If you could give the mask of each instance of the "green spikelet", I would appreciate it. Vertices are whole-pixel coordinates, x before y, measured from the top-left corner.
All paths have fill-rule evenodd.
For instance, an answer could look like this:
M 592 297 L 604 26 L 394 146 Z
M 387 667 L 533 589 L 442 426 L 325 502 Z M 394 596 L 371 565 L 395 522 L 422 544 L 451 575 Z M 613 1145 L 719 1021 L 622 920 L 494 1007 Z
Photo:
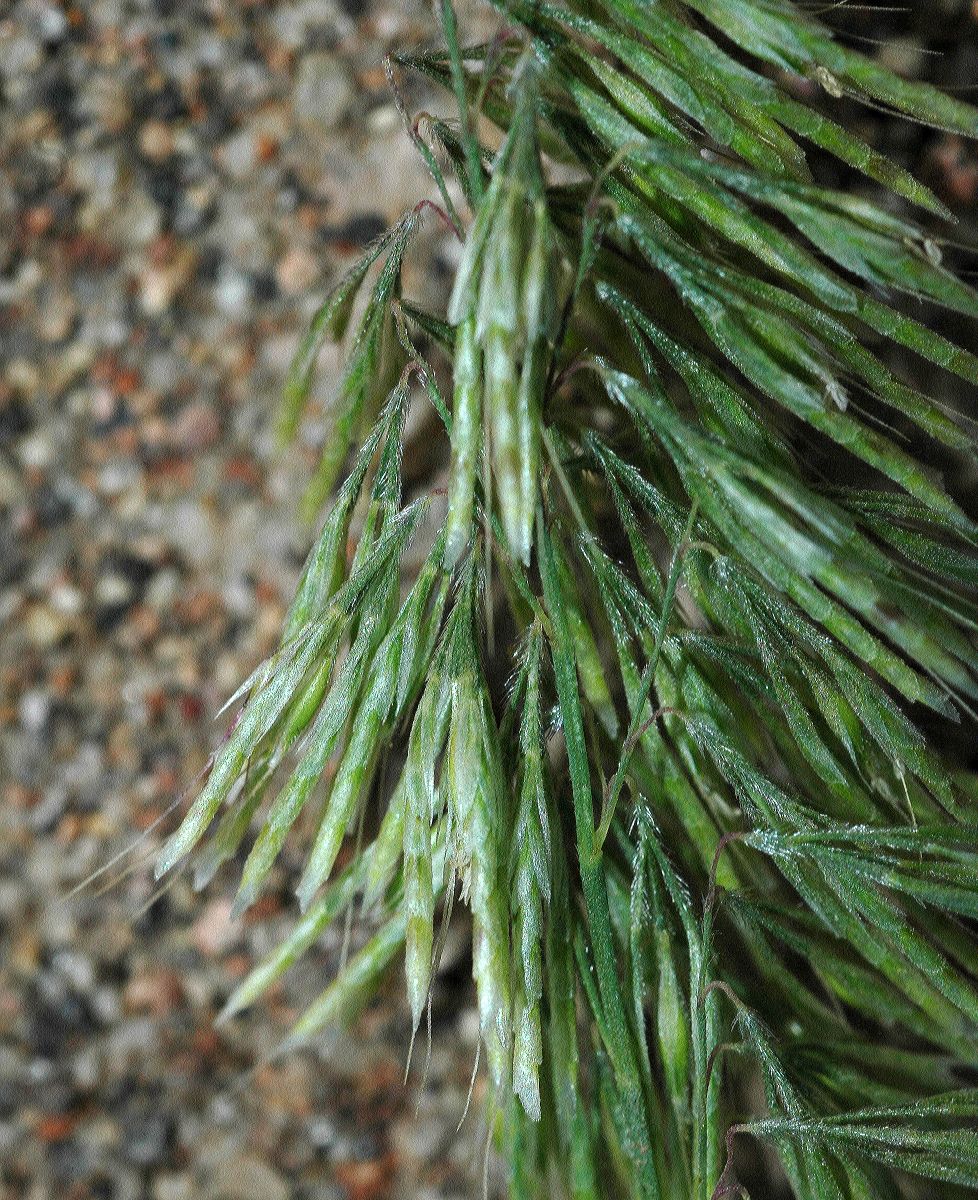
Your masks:
M 446 565 L 450 567 L 457 563 L 470 543 L 474 511 L 475 485 L 478 471 L 481 442 L 482 394 L 483 389 L 481 351 L 476 339 L 474 313 L 469 313 L 459 323 L 456 340 L 451 474 L 450 478 L 445 556 Z
M 435 776 L 436 766 L 447 736 L 451 694 L 450 687 L 441 670 L 437 666 L 427 682 L 412 729 L 404 773 L 405 789 L 405 815 L 403 841 L 406 926 L 406 970 L 409 1003 L 415 1028 L 419 1023 L 428 994 L 432 965 L 434 910 L 434 890 L 432 856 L 432 828 L 438 814 Z
M 380 733 L 394 700 L 401 645 L 401 629 L 395 628 L 380 648 L 365 694 L 352 722 L 350 737 L 340 762 L 330 793 L 327 805 L 297 890 L 300 906 L 305 910 L 318 888 L 330 873 L 347 830 L 352 823 L 357 804 L 365 790 L 367 778 L 376 764 L 376 757 L 381 744 Z
M 476 985 L 482 1037 L 486 1049 L 492 1083 L 499 1090 L 508 1088 L 511 1075 L 512 1034 L 511 1030 L 509 925 L 502 840 L 509 818 L 495 723 L 485 695 L 484 683 L 470 666 L 453 679 L 450 733 L 446 760 L 447 803 L 456 864 L 473 917 L 473 975 Z
M 536 130 L 537 74 L 532 59 L 524 59 L 513 85 L 516 106 L 508 137 L 497 157 L 491 185 L 468 237 L 448 312 L 457 322 L 455 366 L 455 409 L 452 437 L 453 458 L 450 489 L 448 563 L 456 562 L 471 536 L 471 507 L 479 445 L 473 428 L 481 410 L 486 431 L 485 453 L 489 458 L 503 531 L 509 550 L 520 563 L 529 564 L 532 548 L 532 531 L 537 502 L 542 408 L 560 281 L 556 258 L 556 241 L 545 201 Z
M 538 628 L 533 629 L 527 649 L 528 669 L 520 741 L 523 775 L 513 841 L 515 860 L 512 889 L 514 1019 L 513 1077 L 515 1090 L 528 1117 L 539 1121 L 541 1113 L 539 1073 L 543 1055 L 540 1001 L 542 996 L 542 946 L 544 909 L 549 900 L 551 872 L 550 823 L 544 776 L 540 702 L 540 674 L 542 635 Z

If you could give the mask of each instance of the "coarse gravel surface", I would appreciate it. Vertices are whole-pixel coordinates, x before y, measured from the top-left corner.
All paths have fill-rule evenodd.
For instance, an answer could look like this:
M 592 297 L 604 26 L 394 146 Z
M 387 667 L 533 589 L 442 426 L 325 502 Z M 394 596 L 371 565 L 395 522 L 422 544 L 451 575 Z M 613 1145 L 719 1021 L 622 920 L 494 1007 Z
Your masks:
M 179 815 L 162 816 L 199 773 L 221 730 L 212 715 L 274 643 L 312 534 L 295 509 L 317 456 L 340 358 L 326 350 L 298 445 L 283 453 L 273 444 L 274 411 L 291 355 L 319 300 L 366 243 L 433 189 L 390 101 L 382 56 L 436 35 L 430 8 L 421 1 L 382 5 L 312 0 L 272 3 L 165 0 L 20 1 L 0 8 L 0 970 L 0 1198 L 7 1200 L 369 1200 L 480 1195 L 483 1132 L 472 1115 L 458 1135 L 476 1045 L 462 927 L 442 979 L 426 1088 L 402 1084 L 409 1028 L 398 977 L 349 1033 L 332 1033 L 311 1051 L 259 1066 L 337 967 L 340 928 L 259 1007 L 217 1029 L 212 1020 L 236 982 L 294 921 L 298 851 L 288 851 L 267 895 L 243 921 L 230 921 L 231 871 L 197 897 L 183 875 L 155 902 L 148 856 Z M 435 224 L 408 266 L 408 284 L 418 296 L 443 293 L 445 242 Z M 145 830 L 145 841 L 98 881 L 114 887 L 69 891 Z M 407 86 L 409 103 L 435 103 Z

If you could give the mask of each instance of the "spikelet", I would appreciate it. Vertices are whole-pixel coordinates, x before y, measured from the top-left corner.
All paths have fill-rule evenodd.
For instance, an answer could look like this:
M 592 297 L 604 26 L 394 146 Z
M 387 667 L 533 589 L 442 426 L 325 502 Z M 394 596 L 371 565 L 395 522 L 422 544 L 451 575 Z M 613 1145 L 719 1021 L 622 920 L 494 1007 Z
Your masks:
M 548 902 L 551 875 L 549 818 L 544 778 L 540 710 L 540 675 L 541 631 L 535 626 L 529 640 L 527 681 L 520 738 L 524 770 L 516 820 L 513 848 L 515 857 L 511 895 L 511 915 L 514 945 L 514 1033 L 513 1074 L 514 1088 L 527 1115 L 535 1121 L 541 1116 L 539 1072 L 543 1054 L 540 1006 L 542 991 L 542 944 L 544 905 Z
M 508 338 L 510 346 L 524 335 L 522 319 L 521 288 L 527 249 L 527 226 L 523 184 L 504 175 L 504 180 L 494 212 L 489 236 L 484 252 L 479 275 L 476 310 L 476 335 L 481 344 L 486 347 L 491 340 Z
M 588 702 L 598 715 L 603 726 L 612 737 L 618 732 L 618 721 L 614 703 L 593 631 L 583 612 L 578 588 L 567 562 L 559 547 L 555 543 L 554 556 L 560 580 L 567 616 L 569 631 L 574 643 L 575 656 L 582 689 Z
M 560 1155 L 569 1167 L 568 1174 L 575 1184 L 571 1195 L 592 1197 L 599 1195 L 596 1179 L 593 1124 L 589 1118 L 581 1084 L 574 956 L 574 914 L 571 902 L 565 847 L 559 844 L 561 833 L 559 825 L 554 825 L 555 848 L 551 858 L 551 898 L 544 933 L 544 960 L 543 983 L 547 1012 L 545 1035 L 547 1073 Z
M 461 557 L 470 541 L 473 519 L 475 486 L 478 470 L 481 438 L 482 388 L 482 355 L 476 339 L 475 316 L 472 312 L 459 323 L 456 335 L 454 370 L 454 393 L 451 466 L 449 487 L 445 557 L 446 565 L 453 566 Z
M 436 543 L 395 619 L 391 621 L 398 590 L 393 575 L 387 578 L 370 613 L 362 621 L 356 638 L 369 652 L 388 625 L 389 631 L 373 657 L 363 699 L 358 707 L 327 805 L 296 894 L 305 909 L 316 889 L 329 874 L 381 752 L 404 708 L 410 689 L 411 679 L 430 653 L 430 637 L 418 638 L 422 631 L 427 635 L 430 626 L 425 624 L 425 615 L 434 582 L 441 572 L 442 546 Z M 379 471 L 375 491 L 382 495 L 387 491 L 393 500 L 400 493 L 399 454 L 386 469 L 395 480 L 385 484 Z M 427 621 L 437 627 L 444 598 L 443 586 Z M 348 698 L 348 708 L 357 693 L 351 688 Z M 405 645 L 411 661 L 404 663 Z M 386 468 L 382 458 L 381 473 Z
M 402 629 L 397 625 L 386 638 L 378 651 L 366 692 L 353 721 L 350 737 L 340 762 L 324 814 L 297 890 L 300 907 L 306 909 L 317 889 L 330 873 L 365 786 L 366 779 L 376 763 L 381 741 L 381 729 L 393 703 L 401 649 Z
M 453 680 L 450 731 L 446 765 L 448 810 L 451 822 L 455 860 L 473 916 L 473 976 L 475 980 L 482 1038 L 486 1048 L 491 1081 L 500 1093 L 508 1089 L 511 1073 L 511 1051 L 510 960 L 508 910 L 500 841 L 506 819 L 506 802 L 495 722 L 490 709 L 483 679 L 469 666 Z
M 449 592 L 450 576 L 443 568 L 447 530 L 443 527 L 433 546 L 404 607 L 403 618 L 403 637 L 395 700 L 395 716 L 399 721 L 419 693 L 427 671 L 431 665 L 433 652 L 441 630 L 442 620 Z
M 298 588 L 283 625 L 283 644 L 298 633 L 310 620 L 319 615 L 328 601 L 335 593 L 342 577 L 351 517 L 373 459 L 382 439 L 389 430 L 391 419 L 396 409 L 403 407 L 403 400 L 394 395 L 357 455 L 352 470 L 340 489 L 325 521 L 318 541 L 309 553 Z
M 404 943 L 404 918 L 402 912 L 398 912 L 386 922 L 348 962 L 295 1024 L 278 1052 L 282 1053 L 300 1046 L 329 1024 L 338 1020 L 348 1020 L 373 992 L 383 974 Z
M 668 930 L 661 928 L 656 933 L 658 977 L 657 1014 L 657 1032 L 660 1052 L 673 1102 L 678 1111 L 685 1111 L 688 1103 L 690 1032 L 686 998 L 682 991 L 674 959 L 675 950 Z
M 550 348 L 545 340 L 538 338 L 528 349 L 521 367 L 516 400 L 517 448 L 518 474 L 515 501 L 504 527 L 510 548 L 516 558 L 525 565 L 529 564 L 532 553 L 533 529 L 538 499 L 541 436 L 543 419 L 542 406 Z
M 513 84 L 516 106 L 510 132 L 495 162 L 492 182 L 469 234 L 449 308 L 449 319 L 456 322 L 455 399 L 446 563 L 457 562 L 471 538 L 473 497 L 480 453 L 477 424 L 481 420 L 486 432 L 483 454 L 489 459 L 505 539 L 512 556 L 528 565 L 532 548 L 532 530 L 537 501 L 542 402 L 555 323 L 555 300 L 559 282 L 555 259 L 555 241 L 546 204 L 536 136 L 536 75 L 528 59 Z
M 413 724 L 404 774 L 405 817 L 403 835 L 404 871 L 404 905 L 406 916 L 406 946 L 405 965 L 409 1001 L 414 1027 L 418 1025 L 429 992 L 432 964 L 434 907 L 434 886 L 432 860 L 432 825 L 436 815 L 435 768 L 446 739 L 451 695 L 450 684 L 437 667 L 430 677 Z
M 420 646 L 418 635 L 434 583 L 440 572 L 441 545 L 437 544 L 429 555 L 389 632 L 375 654 L 364 696 L 353 722 L 349 740 L 336 774 L 327 807 L 298 889 L 299 901 L 305 908 L 318 885 L 327 877 L 355 813 L 356 806 L 383 746 L 400 716 L 410 690 L 410 681 L 420 662 L 404 663 L 405 644 L 410 658 L 425 663 L 430 652 L 430 640 L 424 637 Z M 377 609 L 390 608 L 396 600 L 397 593 L 392 580 L 389 589 L 378 597 Z M 444 598 L 442 588 L 428 619 L 437 626 Z M 357 636 L 375 637 L 369 620 Z M 378 613 L 374 621 L 380 630 L 386 623 L 383 613 Z
M 321 622 L 270 672 L 266 682 L 254 692 L 215 761 L 205 786 L 178 828 L 164 844 L 156 860 L 155 874 L 158 879 L 189 852 L 197 843 L 236 783 L 252 747 L 268 734 L 295 696 L 296 692 L 321 654 L 326 652 L 339 633 L 338 622 Z
M 504 527 L 511 550 L 523 564 L 529 564 L 532 548 L 533 526 L 537 504 L 541 432 L 543 425 L 543 401 L 552 342 L 556 332 L 556 300 L 558 281 L 555 257 L 555 241 L 541 182 L 533 204 L 531 241 L 522 282 L 522 324 L 525 339 L 515 406 L 518 470 L 512 505 L 503 508 Z M 538 173 L 534 171 L 533 178 L 539 180 Z
M 405 820 L 405 780 L 403 772 L 391 796 L 379 829 L 372 845 L 367 862 L 363 894 L 363 906 L 366 911 L 378 904 L 393 881 L 402 857 L 403 835 Z
M 329 653 L 313 668 L 305 687 L 286 711 L 273 732 L 271 749 L 249 764 L 242 797 L 224 812 L 213 834 L 194 866 L 194 887 L 199 890 L 210 881 L 220 866 L 236 852 L 248 831 L 253 816 L 264 796 L 266 786 L 295 742 L 300 738 L 315 717 L 327 689 L 335 661 L 333 653 Z
M 637 869 L 642 878 L 638 880 L 647 904 L 644 915 L 651 926 L 651 941 L 658 978 L 656 996 L 656 1035 L 666 1084 L 674 1111 L 685 1114 L 689 1111 L 691 1084 L 691 1046 L 690 1005 L 680 979 L 681 970 L 679 940 L 674 934 L 666 899 L 675 879 L 652 837 L 657 837 L 648 809 L 644 805 L 639 808 L 637 819 L 641 829 L 639 846 L 636 855 Z M 696 987 L 696 973 L 702 969 L 702 954 L 698 942 L 689 942 L 690 930 L 686 929 L 689 949 L 690 991 Z M 649 847 L 660 866 L 647 870 Z M 684 922 L 688 919 L 688 910 L 682 897 L 684 906 L 679 915 Z M 665 890 L 659 880 L 661 874 L 664 878 Z
M 376 622 L 364 622 L 331 688 L 310 729 L 305 751 L 271 805 L 243 869 L 241 882 L 234 906 L 235 914 L 241 913 L 254 902 L 287 836 L 322 776 L 339 740 L 360 689 L 369 661 L 369 653 L 376 631 Z M 391 580 L 386 580 L 380 594 L 391 586 Z
M 484 395 L 495 493 L 498 497 L 504 534 L 511 550 L 515 550 L 520 530 L 520 480 L 518 399 L 519 395 L 518 365 L 513 352 L 513 338 L 511 333 L 499 328 L 493 328 L 486 334 L 484 357 Z

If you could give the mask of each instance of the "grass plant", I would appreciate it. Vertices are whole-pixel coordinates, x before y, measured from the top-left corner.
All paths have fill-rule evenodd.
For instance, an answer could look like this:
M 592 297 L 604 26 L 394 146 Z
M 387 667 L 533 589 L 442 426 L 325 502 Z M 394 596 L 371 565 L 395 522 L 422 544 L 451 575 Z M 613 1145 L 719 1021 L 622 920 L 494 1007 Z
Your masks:
M 934 471 L 935 461 L 975 453 L 975 417 L 941 401 L 950 375 L 978 385 L 978 356 L 935 332 L 927 316 L 939 308 L 978 318 L 978 295 L 943 263 L 947 211 L 927 187 L 861 140 L 838 114 L 854 101 L 968 137 L 978 135 L 976 110 L 848 48 L 815 13 L 783 0 L 497 0 L 499 34 L 486 44 L 463 46 L 451 0 L 439 0 L 444 47 L 394 58 L 389 73 L 418 72 L 452 98 L 457 118 L 408 124 L 438 189 L 374 244 L 325 301 L 295 359 L 282 412 L 283 436 L 298 426 L 323 342 L 347 338 L 347 365 L 307 507 L 326 512 L 276 651 L 244 684 L 203 788 L 158 857 L 157 874 L 194 855 L 202 883 L 226 860 L 243 858 L 237 912 L 256 901 L 286 840 L 310 828 L 294 930 L 234 991 L 225 1016 L 250 1004 L 355 903 L 373 932 L 294 1028 L 293 1045 L 361 1003 L 393 961 L 404 960 L 413 1022 L 422 1022 L 452 904 L 470 908 L 473 971 L 494 1139 L 508 1161 L 512 1196 L 707 1200 L 746 1195 L 741 1146 L 770 1146 L 797 1200 L 893 1200 L 901 1196 L 953 1197 L 978 1187 L 978 836 L 976 780 L 939 747 L 944 723 L 974 725 L 978 688 L 978 528 Z M 465 242 L 444 311 L 427 311 L 401 293 L 402 264 L 435 209 Z M 447 490 L 406 494 L 400 462 L 409 406 L 432 406 L 450 458 Z M 835 157 L 852 180 L 843 192 L 816 182 L 810 163 Z M 900 356 L 921 361 L 924 391 L 893 369 Z M 424 565 L 406 578 L 408 548 Z

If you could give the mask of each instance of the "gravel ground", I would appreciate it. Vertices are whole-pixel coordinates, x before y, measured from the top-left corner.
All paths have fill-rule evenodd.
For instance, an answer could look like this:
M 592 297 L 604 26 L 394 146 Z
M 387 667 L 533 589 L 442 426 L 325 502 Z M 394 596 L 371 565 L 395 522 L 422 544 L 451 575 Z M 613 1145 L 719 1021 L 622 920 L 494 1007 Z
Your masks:
M 397 980 L 348 1034 L 335 1033 L 314 1051 L 253 1070 L 336 966 L 339 932 L 257 1010 L 217 1031 L 212 1018 L 248 966 L 290 926 L 296 859 L 286 856 L 275 886 L 243 923 L 229 921 L 230 874 L 197 899 L 181 877 L 156 903 L 145 859 L 175 818 L 163 816 L 201 769 L 218 732 L 209 717 L 273 643 L 310 537 L 293 507 L 314 460 L 339 362 L 327 351 L 299 446 L 282 456 L 272 447 L 270 418 L 294 345 L 323 291 L 368 240 L 431 189 L 391 105 L 381 64 L 385 51 L 433 36 L 432 16 L 423 0 L 370 5 L 354 0 L 76 0 L 0 0 L 0 908 L 0 1200 L 369 1200 L 480 1195 L 482 1130 L 471 1116 L 457 1136 L 476 1041 L 461 936 L 442 978 L 426 1089 L 401 1085 L 409 1030 Z M 903 135 L 895 149 L 918 162 L 960 214 L 975 208 L 978 155 L 955 139 L 929 135 L 916 152 Z M 969 5 L 941 0 L 945 81 L 973 84 L 978 57 Z M 146 841 L 117 868 L 135 867 L 105 893 L 69 891 L 143 830 Z M 414 293 L 437 290 L 447 252 L 433 228 L 428 251 L 412 261 Z M 882 50 L 912 71 L 932 69 L 899 42 Z M 869 116 L 870 136 L 886 141 L 880 118 Z
M 211 1021 L 236 981 L 294 919 L 295 860 L 286 860 L 277 885 L 245 922 L 229 922 L 231 874 L 197 898 L 182 878 L 155 903 L 145 858 L 177 816 L 155 823 L 200 770 L 219 731 L 210 716 L 274 642 L 311 535 L 294 513 L 323 429 L 314 412 L 295 450 L 276 453 L 270 420 L 295 343 L 323 292 L 371 238 L 431 189 L 391 103 L 381 63 L 386 50 L 433 36 L 432 17 L 422 1 L 385 6 L 323 0 L 277 3 L 96 0 L 75 4 L 25 0 L 0 8 L 0 346 L 0 1009 L 0 1196 L 5 1200 L 326 1200 L 479 1195 L 482 1134 L 472 1117 L 457 1138 L 475 1045 L 464 964 L 447 975 L 426 1090 L 402 1086 L 408 1031 L 398 980 L 348 1035 L 335 1035 L 319 1049 L 249 1073 L 336 967 L 339 933 L 258 1010 L 216 1031 Z M 138 852 L 117 865 L 137 868 L 107 892 L 67 893 L 142 831 L 149 831 Z M 433 228 L 429 253 L 414 258 L 412 288 L 437 287 L 439 245 Z M 327 351 L 313 397 L 326 410 L 339 361 Z

